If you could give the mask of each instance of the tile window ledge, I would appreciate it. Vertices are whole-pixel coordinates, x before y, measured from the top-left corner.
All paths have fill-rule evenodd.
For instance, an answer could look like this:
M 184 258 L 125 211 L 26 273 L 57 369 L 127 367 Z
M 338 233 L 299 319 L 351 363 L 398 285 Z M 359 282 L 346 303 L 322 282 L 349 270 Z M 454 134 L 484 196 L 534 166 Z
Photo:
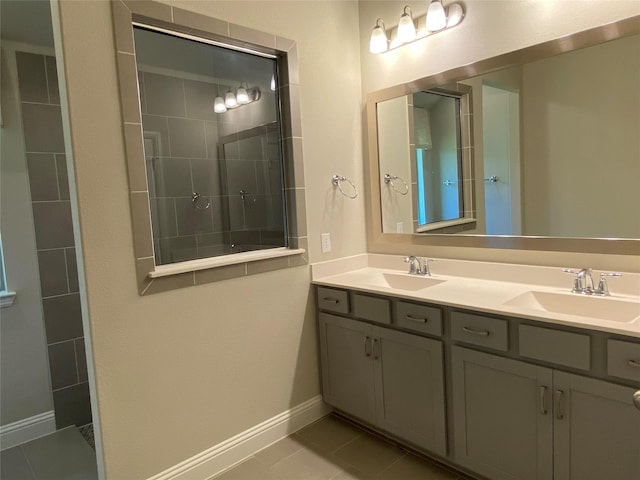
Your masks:
M 17 294 L 14 292 L 3 291 L 5 292 L 0 292 L 0 307 L 2 308 L 6 308 L 11 306 L 14 304 Z
M 261 250 L 221 256 L 182 262 L 164 266 L 158 266 L 152 271 L 148 273 L 148 277 L 152 279 L 213 268 L 240 264 L 262 260 L 272 259 L 297 255 L 301 255 L 305 253 L 305 249 L 291 249 L 284 247 L 278 248 Z

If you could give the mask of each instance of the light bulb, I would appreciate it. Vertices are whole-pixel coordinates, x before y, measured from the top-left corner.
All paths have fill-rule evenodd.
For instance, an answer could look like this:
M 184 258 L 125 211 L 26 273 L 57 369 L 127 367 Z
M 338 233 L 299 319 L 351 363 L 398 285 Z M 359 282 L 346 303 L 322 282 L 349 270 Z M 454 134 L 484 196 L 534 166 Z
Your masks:
M 236 94 L 237 103 L 242 105 L 245 104 L 250 103 L 250 99 L 247 91 L 242 85 L 237 89 Z
M 464 12 L 462 6 L 457 3 L 449 5 L 448 9 L 447 22 L 447 28 L 457 25 L 461 22 L 464 16 Z
M 432 0 L 428 8 L 426 20 L 427 31 L 428 30 L 432 32 L 440 30 L 446 27 L 447 21 L 445 11 L 443 6 L 440 0 Z
M 277 90 L 276 89 L 276 85 L 275 74 L 273 74 L 270 83 L 270 89 L 273 91 Z
M 227 108 L 233 108 L 238 106 L 238 103 L 236 97 L 234 93 L 230 91 L 228 91 L 225 96 L 225 98 L 224 103 Z
M 397 29 L 397 37 L 399 41 L 403 43 L 407 43 L 412 41 L 416 39 L 416 30 L 414 22 L 411 13 L 407 13 L 407 9 L 411 12 L 410 6 L 405 6 L 404 11 L 400 18 Z
M 372 32 L 370 40 L 370 53 L 382 53 L 388 51 L 388 40 L 382 19 L 377 19 L 376 24 Z
M 215 98 L 214 103 L 214 111 L 217 113 L 223 113 L 227 111 L 227 108 L 223 99 L 223 98 L 219 96 Z

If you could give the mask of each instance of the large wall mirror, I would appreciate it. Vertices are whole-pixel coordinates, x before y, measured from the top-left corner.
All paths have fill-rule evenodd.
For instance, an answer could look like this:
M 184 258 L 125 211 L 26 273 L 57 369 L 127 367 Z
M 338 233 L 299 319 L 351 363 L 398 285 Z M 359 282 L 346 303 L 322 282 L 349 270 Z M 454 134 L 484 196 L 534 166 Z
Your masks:
M 371 214 L 369 232 L 375 243 L 395 242 L 419 244 L 636 254 L 640 252 L 640 187 L 640 17 L 635 17 L 430 77 L 369 94 L 367 103 Z M 443 101 L 432 93 L 449 85 L 468 92 L 470 105 L 467 110 L 460 104 L 453 106 L 454 115 L 446 115 Z M 391 182 L 389 176 L 401 178 L 400 171 L 408 180 Z M 408 119 L 403 123 L 397 111 L 404 111 Z M 395 142 L 394 153 L 390 155 L 388 145 Z M 461 154 L 469 148 L 468 162 Z M 413 237 L 408 243 L 401 236 Z

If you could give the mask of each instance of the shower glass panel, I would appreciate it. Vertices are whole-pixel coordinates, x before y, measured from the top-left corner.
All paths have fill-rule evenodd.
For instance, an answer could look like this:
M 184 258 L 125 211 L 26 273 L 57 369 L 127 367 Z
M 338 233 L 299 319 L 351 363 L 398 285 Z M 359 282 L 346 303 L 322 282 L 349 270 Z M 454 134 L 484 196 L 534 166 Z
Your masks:
M 259 53 L 243 51 L 139 27 L 134 27 L 145 155 L 156 265 L 160 265 L 209 257 L 287 246 L 287 238 L 279 97 L 276 86 L 278 76 L 276 59 Z

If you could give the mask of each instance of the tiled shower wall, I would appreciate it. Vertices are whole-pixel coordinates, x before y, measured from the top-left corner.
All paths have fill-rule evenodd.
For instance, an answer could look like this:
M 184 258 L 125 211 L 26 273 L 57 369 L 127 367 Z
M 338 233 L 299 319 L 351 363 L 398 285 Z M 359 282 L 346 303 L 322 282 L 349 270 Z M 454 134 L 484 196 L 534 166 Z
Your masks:
M 56 428 L 63 428 L 70 425 L 82 426 L 91 422 L 91 412 L 74 240 L 58 86 L 57 80 L 56 61 L 54 57 L 22 52 L 16 52 L 20 100 L 33 214 L 40 281 L 56 422 Z
M 282 244 L 284 236 L 283 215 L 270 218 L 266 211 L 273 211 L 274 197 L 282 197 L 279 144 L 273 145 L 272 133 L 248 138 L 234 138 L 235 133 L 274 121 L 275 107 L 270 112 L 260 107 L 276 103 L 271 91 L 260 101 L 223 114 L 213 112 L 213 100 L 219 92 L 227 92 L 228 86 L 143 71 L 138 73 L 147 171 L 154 176 L 149 186 L 150 205 L 153 222 L 156 263 L 162 264 L 237 252 L 247 248 L 254 249 Z M 219 140 L 223 135 L 226 139 L 225 158 L 220 155 Z M 201 195 L 199 208 L 195 208 L 192 196 L 195 192 Z M 241 189 L 249 193 L 244 199 L 240 194 Z

